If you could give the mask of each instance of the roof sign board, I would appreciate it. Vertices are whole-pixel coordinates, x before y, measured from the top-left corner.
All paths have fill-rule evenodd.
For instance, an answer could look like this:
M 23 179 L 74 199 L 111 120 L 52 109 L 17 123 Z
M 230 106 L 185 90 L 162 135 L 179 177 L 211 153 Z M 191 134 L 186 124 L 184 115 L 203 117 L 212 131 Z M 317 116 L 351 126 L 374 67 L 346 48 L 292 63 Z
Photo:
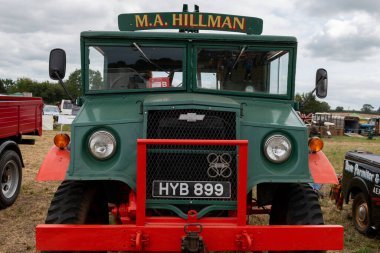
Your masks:
M 165 12 L 163 13 L 143 13 L 121 14 L 118 17 L 118 23 L 120 31 L 131 31 L 153 29 L 184 29 L 189 31 L 196 30 L 213 30 L 237 32 L 260 35 L 262 32 L 263 24 L 263 20 L 259 18 L 223 14 L 205 13 L 175 12 Z

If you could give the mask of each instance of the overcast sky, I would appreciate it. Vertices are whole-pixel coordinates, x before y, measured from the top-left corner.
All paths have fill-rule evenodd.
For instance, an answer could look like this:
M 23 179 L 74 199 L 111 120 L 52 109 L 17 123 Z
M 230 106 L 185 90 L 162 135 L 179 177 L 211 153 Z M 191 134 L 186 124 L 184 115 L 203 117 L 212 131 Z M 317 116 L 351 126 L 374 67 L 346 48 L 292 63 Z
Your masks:
M 263 1 L 259 0 L 201 0 L 197 1 L 189 0 L 183 2 L 176 0 L 59 0 L 0 0 L 1 11 L 0 20 L 0 79 L 26 77 L 39 81 L 48 80 L 48 56 L 51 49 L 59 47 L 66 50 L 68 63 L 67 74 L 80 67 L 80 58 L 79 35 L 81 31 L 92 30 L 118 30 L 117 17 L 119 13 L 182 11 L 182 3 L 188 3 L 191 11 L 194 4 L 199 4 L 201 12 L 222 13 L 258 17 L 264 20 L 263 35 L 290 35 L 298 38 L 298 51 L 296 85 L 296 92 L 312 91 L 315 81 L 315 70 L 321 67 L 327 69 L 329 77 L 329 91 L 326 100 L 333 109 L 337 106 L 342 106 L 346 109 L 359 109 L 366 103 L 371 104 L 377 110 L 380 105 L 380 37 L 380 1 L 370 0 L 282 0 Z

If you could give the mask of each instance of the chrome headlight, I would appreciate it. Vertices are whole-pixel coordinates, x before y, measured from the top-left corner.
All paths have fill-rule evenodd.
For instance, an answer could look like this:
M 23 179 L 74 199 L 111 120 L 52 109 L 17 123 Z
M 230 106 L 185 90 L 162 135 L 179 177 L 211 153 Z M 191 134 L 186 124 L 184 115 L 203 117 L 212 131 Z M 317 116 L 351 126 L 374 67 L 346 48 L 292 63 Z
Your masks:
M 116 140 L 115 138 L 110 132 L 102 130 L 103 131 L 99 131 L 95 132 L 90 136 L 89 141 L 89 149 L 92 155 L 96 158 L 102 160 L 108 159 L 109 158 L 115 153 L 116 149 Z
M 280 163 L 284 162 L 288 159 L 290 155 L 292 150 L 291 143 L 288 138 L 282 135 L 273 135 L 268 138 L 265 143 L 264 148 L 264 153 L 269 161 L 276 163 Z

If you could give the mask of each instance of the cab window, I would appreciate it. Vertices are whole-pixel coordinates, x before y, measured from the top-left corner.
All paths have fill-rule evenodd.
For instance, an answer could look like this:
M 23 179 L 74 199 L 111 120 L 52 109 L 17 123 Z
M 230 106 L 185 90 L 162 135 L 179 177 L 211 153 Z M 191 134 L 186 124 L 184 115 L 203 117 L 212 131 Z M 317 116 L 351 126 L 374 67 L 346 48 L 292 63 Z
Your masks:
M 89 90 L 126 90 L 149 89 L 164 89 L 182 87 L 183 83 L 183 79 L 184 48 L 178 47 L 166 47 L 144 46 L 133 43 L 129 46 L 89 46 L 89 62 L 88 66 L 89 86 Z
M 210 90 L 231 91 L 250 93 L 258 93 L 284 95 L 288 93 L 288 86 L 289 52 L 284 50 L 272 50 L 264 51 L 255 49 L 251 49 L 246 46 L 238 48 L 198 48 L 197 53 L 197 88 Z

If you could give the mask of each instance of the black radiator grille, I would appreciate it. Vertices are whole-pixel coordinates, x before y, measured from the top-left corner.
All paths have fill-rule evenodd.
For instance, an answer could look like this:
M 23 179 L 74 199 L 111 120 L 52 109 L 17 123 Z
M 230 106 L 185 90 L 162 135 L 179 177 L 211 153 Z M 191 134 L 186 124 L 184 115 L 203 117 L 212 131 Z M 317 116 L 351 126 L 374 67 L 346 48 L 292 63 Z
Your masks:
M 147 199 L 153 199 L 152 188 L 154 180 L 171 181 L 215 181 L 213 182 L 227 181 L 231 183 L 231 198 L 227 199 L 212 199 L 215 200 L 236 200 L 237 176 L 236 146 L 198 146 L 176 145 L 148 145 L 147 150 Z M 148 111 L 147 132 L 147 139 L 218 139 L 231 140 L 236 139 L 236 112 L 215 111 L 195 109 L 185 109 L 183 110 L 174 110 L 152 111 Z M 211 165 L 208 156 L 211 154 L 218 156 L 224 155 L 232 158 L 227 165 L 231 171 L 231 175 L 227 177 L 220 176 L 210 177 L 207 172 Z M 203 117 L 204 119 L 195 121 L 195 119 Z M 181 115 L 186 120 L 180 120 Z
M 236 116 L 235 112 L 216 111 L 195 109 L 197 110 L 188 109 L 183 110 L 165 110 L 155 111 L 153 110 L 148 112 L 148 117 L 147 138 L 154 139 L 220 139 L 231 140 L 236 139 Z M 190 122 L 186 120 L 179 120 L 181 115 L 185 118 L 191 118 L 191 114 L 195 118 L 204 116 L 203 120 L 197 120 L 194 122 Z

